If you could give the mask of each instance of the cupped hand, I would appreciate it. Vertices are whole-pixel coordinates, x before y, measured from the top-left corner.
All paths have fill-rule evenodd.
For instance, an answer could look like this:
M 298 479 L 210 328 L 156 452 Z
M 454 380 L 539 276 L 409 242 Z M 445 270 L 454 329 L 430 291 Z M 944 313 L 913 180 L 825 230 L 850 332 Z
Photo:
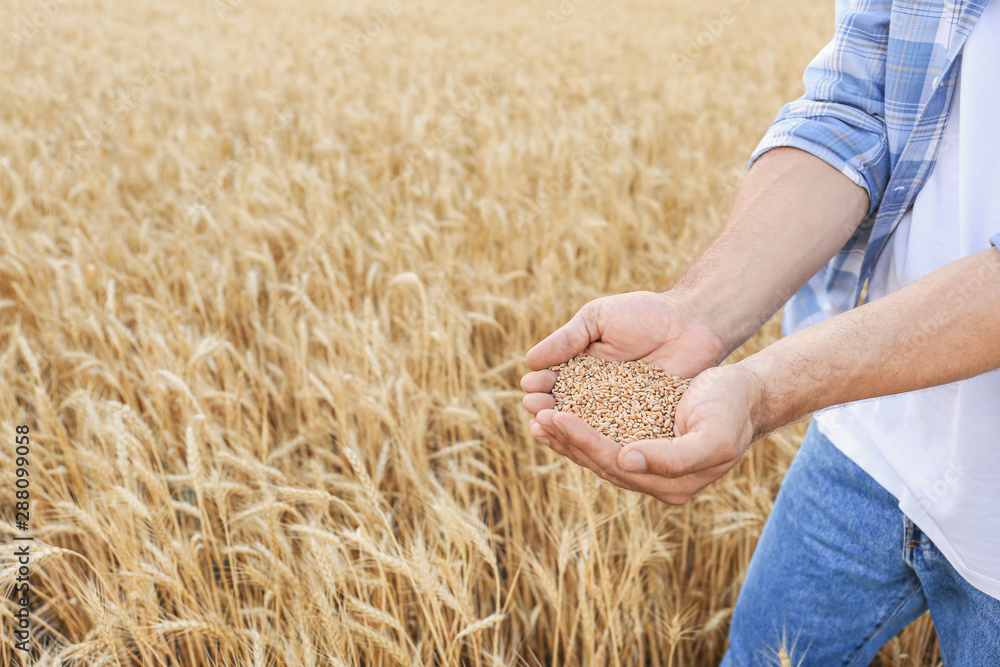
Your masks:
M 525 361 L 532 370 L 521 379 L 521 386 L 528 394 L 523 401 L 524 407 L 533 414 L 555 407 L 551 393 L 557 374 L 547 368 L 563 363 L 585 351 L 593 356 L 608 360 L 624 361 L 641 360 L 659 367 L 676 377 L 691 378 L 707 368 L 718 365 L 728 353 L 722 340 L 682 299 L 671 294 L 637 291 L 597 299 L 588 303 L 568 322 L 529 350 Z
M 623 447 L 595 430 L 583 420 L 569 413 L 548 408 L 540 410 L 532 421 L 531 434 L 552 449 L 621 488 L 648 494 L 668 504 L 677 505 L 685 503 L 695 494 L 727 473 L 744 455 L 755 437 L 754 416 L 763 392 L 757 379 L 738 364 L 707 369 L 694 378 L 677 406 L 674 438 L 637 441 Z

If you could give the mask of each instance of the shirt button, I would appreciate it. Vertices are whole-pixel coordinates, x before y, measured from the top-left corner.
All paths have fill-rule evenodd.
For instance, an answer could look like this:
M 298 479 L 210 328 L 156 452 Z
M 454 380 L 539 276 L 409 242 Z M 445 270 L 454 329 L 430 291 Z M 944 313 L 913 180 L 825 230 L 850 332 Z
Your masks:
M 932 87 L 937 87 L 939 86 L 941 82 L 939 77 L 935 77 L 932 81 Z

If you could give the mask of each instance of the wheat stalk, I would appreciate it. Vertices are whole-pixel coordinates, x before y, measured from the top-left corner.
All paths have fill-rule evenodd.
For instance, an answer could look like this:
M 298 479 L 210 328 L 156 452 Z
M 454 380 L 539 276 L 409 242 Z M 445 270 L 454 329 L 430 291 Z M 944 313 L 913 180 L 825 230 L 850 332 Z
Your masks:
M 801 69 L 828 39 L 833 3 L 682 3 L 448 3 L 246 2 L 174 3 L 167 30 L 160 4 L 145 0 L 46 3 L 45 17 L 10 2 L 0 61 L 3 115 L 0 139 L 0 482 L 15 490 L 15 426 L 29 425 L 32 640 L 40 665 L 387 665 L 715 664 L 724 650 L 735 595 L 803 428 L 777 433 L 682 510 L 622 492 L 533 441 L 521 402 L 525 352 L 594 297 L 668 285 L 721 226 L 759 134 L 801 83 Z M 557 396 L 596 413 L 613 437 L 650 436 L 667 427 L 681 383 L 664 393 L 631 382 L 665 377 L 644 366 L 575 361 L 563 367 Z M 940 660 L 932 623 L 923 618 L 883 649 L 883 664 L 930 667 Z M 733 355 L 750 355 L 781 336 L 775 319 Z M 706 45 L 706 26 L 725 9 L 733 19 Z M 0 585 L 17 583 L 9 548 L 0 567 Z M 8 636 L 0 644 L 0 665 L 18 660 Z M 7 546 L 24 530 L 1 524 Z M 11 522 L 14 495 L 0 499 Z M 0 605 L 6 626 L 14 607 Z

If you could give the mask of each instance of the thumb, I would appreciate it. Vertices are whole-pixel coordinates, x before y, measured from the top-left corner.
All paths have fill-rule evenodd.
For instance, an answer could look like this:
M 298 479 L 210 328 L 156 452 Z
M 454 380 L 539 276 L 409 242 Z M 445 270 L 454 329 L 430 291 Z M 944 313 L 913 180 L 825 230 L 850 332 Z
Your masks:
M 594 314 L 593 300 L 579 310 L 568 322 L 533 347 L 527 352 L 525 360 L 530 369 L 539 370 L 565 362 L 586 350 L 593 341 L 599 340 L 602 335 Z
M 676 478 L 692 474 L 725 463 L 728 459 L 714 444 L 704 431 L 696 430 L 674 438 L 636 441 L 627 445 L 618 453 L 618 465 L 627 472 L 651 474 L 667 478 Z

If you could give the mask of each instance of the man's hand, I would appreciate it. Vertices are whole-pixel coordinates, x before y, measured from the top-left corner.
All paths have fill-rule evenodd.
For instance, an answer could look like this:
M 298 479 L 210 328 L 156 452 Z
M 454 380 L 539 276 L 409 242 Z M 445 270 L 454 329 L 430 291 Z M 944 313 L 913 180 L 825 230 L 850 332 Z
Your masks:
M 522 377 L 521 386 L 528 394 L 522 403 L 529 412 L 536 414 L 541 410 L 554 407 L 554 400 L 550 393 L 555 383 L 556 373 L 547 369 L 551 366 L 560 364 L 585 351 L 601 359 L 622 361 L 641 360 L 659 367 L 676 377 L 689 378 L 721 362 L 728 352 L 721 338 L 706 324 L 691 313 L 682 300 L 668 293 L 657 293 L 640 291 L 597 299 L 587 304 L 565 325 L 536 345 L 527 353 L 526 362 L 533 371 Z
M 649 494 L 669 504 L 680 504 L 730 470 L 743 456 L 752 440 L 821 408 L 959 381 L 1000 368 L 1000 256 L 994 247 L 956 261 L 886 296 L 802 330 L 735 364 L 708 369 L 694 378 L 676 408 L 675 438 L 639 441 L 622 448 L 577 417 L 548 407 L 538 411 L 530 429 L 533 435 L 558 452 L 620 487 Z
M 600 449 L 604 463 L 615 456 L 620 446 L 598 432 L 585 422 L 566 413 L 559 413 L 559 419 L 569 417 L 575 420 L 571 426 L 558 422 L 573 431 L 575 438 L 565 437 L 567 445 L 559 449 L 540 421 L 540 416 L 545 413 L 545 423 L 551 427 L 555 404 L 551 392 L 558 374 L 547 367 L 562 363 L 585 351 L 599 358 L 622 361 L 641 360 L 657 366 L 678 377 L 689 378 L 721 362 L 728 352 L 721 338 L 706 324 L 690 313 L 683 300 L 668 293 L 634 292 L 598 299 L 588 303 L 566 324 L 532 348 L 526 356 L 527 365 L 534 370 L 522 377 L 521 386 L 528 393 L 523 400 L 524 407 L 537 417 L 529 423 L 531 435 L 600 475 L 603 469 L 585 454 L 568 455 L 574 439 L 587 443 L 583 448 L 597 455 Z
M 694 381 L 678 408 L 677 425 L 685 434 L 673 440 L 634 443 L 624 450 L 583 422 L 565 413 L 555 413 L 551 392 L 557 375 L 547 369 L 585 351 L 608 360 L 642 360 L 661 367 L 670 374 L 688 379 L 716 365 L 746 340 L 844 245 L 869 210 L 868 192 L 821 159 L 797 148 L 774 148 L 759 158 L 746 176 L 724 230 L 667 293 L 635 292 L 593 301 L 585 306 L 572 320 L 529 351 L 526 361 L 533 371 L 522 378 L 525 408 L 537 416 L 531 420 L 531 434 L 621 486 L 649 492 L 667 502 L 684 500 L 732 467 L 743 453 L 753 434 L 748 432 L 746 408 L 737 403 L 724 409 L 725 400 L 742 400 L 754 393 L 744 375 L 725 367 Z M 634 450 L 647 454 L 648 473 L 627 472 L 621 465 L 623 456 Z
M 531 429 L 532 434 L 557 452 L 622 488 L 648 494 L 668 504 L 677 505 L 687 502 L 693 495 L 724 475 L 743 457 L 755 436 L 752 418 L 761 397 L 760 383 L 739 364 L 707 369 L 693 380 L 678 405 L 675 423 L 676 438 L 638 441 L 623 447 L 596 431 L 583 420 L 569 413 L 548 409 L 539 410 Z

